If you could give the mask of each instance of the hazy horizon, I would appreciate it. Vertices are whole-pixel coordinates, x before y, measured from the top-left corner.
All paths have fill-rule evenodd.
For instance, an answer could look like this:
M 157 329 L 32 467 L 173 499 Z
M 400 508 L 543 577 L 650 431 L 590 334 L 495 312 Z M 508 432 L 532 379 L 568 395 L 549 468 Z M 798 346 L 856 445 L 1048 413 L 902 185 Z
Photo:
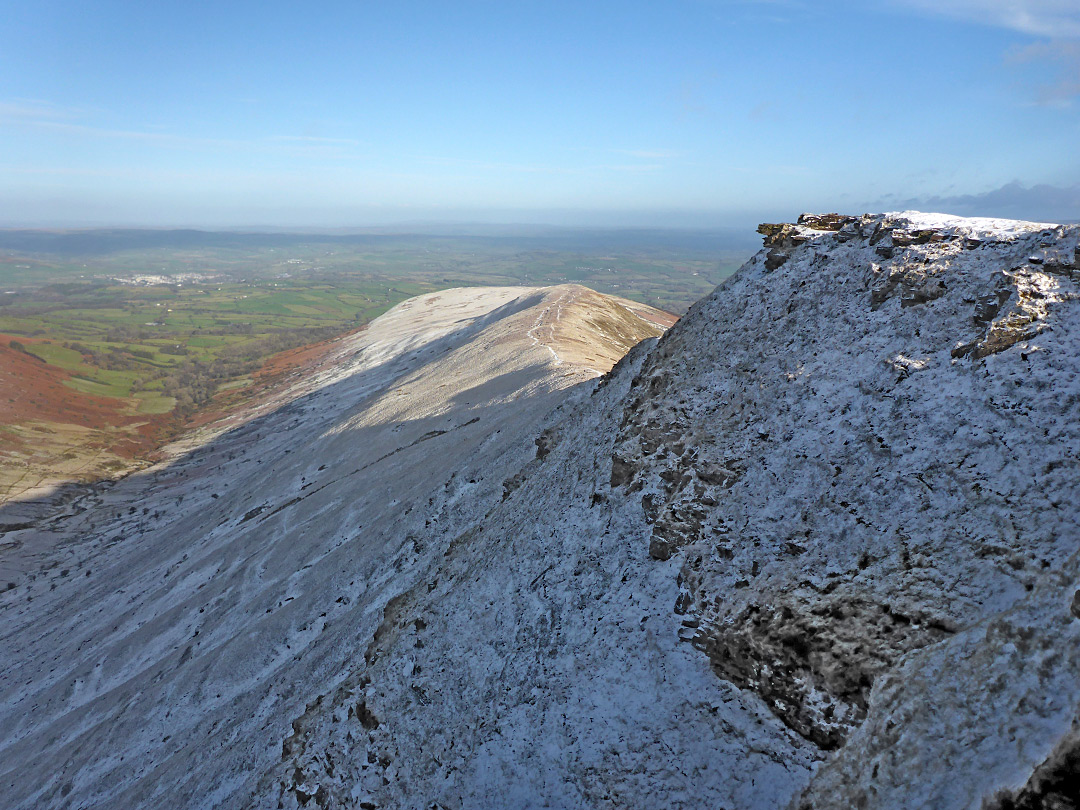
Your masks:
M 758 215 L 721 215 L 706 211 L 638 212 L 590 211 L 563 211 L 447 212 L 429 211 L 395 216 L 393 212 L 380 211 L 348 217 L 339 212 L 330 217 L 302 216 L 245 221 L 216 220 L 205 218 L 176 219 L 164 217 L 90 218 L 49 218 L 0 220 L 0 230 L 65 229 L 188 229 L 212 231 L 295 232 L 328 233 L 354 231 L 420 229 L 483 229 L 638 230 L 742 230 L 768 219 L 768 211 Z M 803 212 L 794 211 L 783 213 L 783 217 L 792 218 Z
M 1075 206 L 1046 204 L 1034 200 L 996 204 L 992 200 L 998 194 L 974 195 L 954 201 L 937 199 L 903 201 L 902 205 L 835 208 L 789 208 L 753 213 L 716 214 L 708 211 L 634 212 L 603 211 L 507 212 L 480 213 L 454 212 L 441 216 L 436 212 L 396 217 L 390 212 L 381 212 L 368 216 L 302 217 L 256 221 L 214 221 L 209 219 L 129 218 L 99 219 L 57 218 L 0 220 L 0 230 L 195 230 L 212 232 L 289 233 L 325 234 L 374 232 L 434 234 L 446 231 L 484 234 L 505 231 L 579 230 L 584 231 L 644 231 L 725 231 L 736 233 L 754 230 L 759 223 L 793 221 L 802 213 L 876 214 L 909 210 L 965 216 L 980 216 L 1064 224 L 1080 222 L 1080 192 Z M 1039 188 L 1026 190 L 1028 198 L 1038 196 Z

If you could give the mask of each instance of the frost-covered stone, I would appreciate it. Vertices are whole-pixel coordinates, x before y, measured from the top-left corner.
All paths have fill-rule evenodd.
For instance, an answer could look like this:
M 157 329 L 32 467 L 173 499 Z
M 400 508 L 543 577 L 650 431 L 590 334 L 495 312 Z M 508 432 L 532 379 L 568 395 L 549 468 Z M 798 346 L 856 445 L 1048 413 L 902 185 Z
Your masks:
M 1017 788 L 1068 733 L 1080 707 L 1080 663 L 1068 605 L 1078 580 L 1071 561 L 1080 541 L 1075 493 L 1080 485 L 1080 408 L 1075 367 L 1080 346 L 1078 287 L 1064 267 L 1076 253 L 1078 228 L 904 214 L 861 218 L 852 239 L 825 232 L 793 248 L 780 270 L 762 253 L 677 325 L 643 366 L 613 453 L 626 494 L 673 518 L 653 525 L 653 536 L 680 547 L 680 608 L 697 621 L 691 643 L 707 655 L 717 675 L 757 693 L 785 724 L 822 750 L 840 749 L 809 785 L 805 806 L 977 807 L 997 791 Z M 739 468 L 738 480 L 723 489 L 698 473 L 711 464 Z M 1023 609 L 1040 620 L 1025 629 L 1007 618 L 1045 593 L 1044 609 Z M 1022 644 L 1006 665 L 997 648 L 1030 633 L 1039 640 Z M 1029 257 L 1054 255 L 1054 269 Z M 998 700 L 981 699 L 992 680 Z

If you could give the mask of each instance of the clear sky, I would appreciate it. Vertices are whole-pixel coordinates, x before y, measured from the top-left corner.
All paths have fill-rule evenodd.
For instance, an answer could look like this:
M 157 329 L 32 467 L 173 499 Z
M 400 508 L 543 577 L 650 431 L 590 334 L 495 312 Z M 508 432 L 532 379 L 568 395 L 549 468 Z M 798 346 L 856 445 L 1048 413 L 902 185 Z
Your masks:
M 790 217 L 804 210 L 864 211 L 910 207 L 1035 218 L 1080 219 L 1080 0 L 717 0 L 446 2 L 232 2 L 0 0 L 0 225 L 293 225 L 333 227 L 424 220 L 704 226 Z

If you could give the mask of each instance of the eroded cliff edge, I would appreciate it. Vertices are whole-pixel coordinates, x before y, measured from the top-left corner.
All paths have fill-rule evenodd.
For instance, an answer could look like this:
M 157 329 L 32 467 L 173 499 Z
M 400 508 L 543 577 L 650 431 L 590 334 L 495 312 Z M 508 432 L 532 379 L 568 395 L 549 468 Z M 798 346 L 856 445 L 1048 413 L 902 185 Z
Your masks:
M 612 485 L 640 501 L 651 530 L 650 554 L 679 568 L 681 636 L 707 656 L 716 675 L 758 695 L 786 725 L 829 755 L 808 786 L 804 806 L 965 807 L 1009 799 L 1042 763 L 1066 755 L 1080 707 L 1077 586 L 1080 402 L 1076 369 L 1080 345 L 1077 228 L 907 213 L 883 216 L 802 218 L 796 225 L 763 226 L 767 248 L 669 334 L 643 367 L 625 410 L 614 455 Z

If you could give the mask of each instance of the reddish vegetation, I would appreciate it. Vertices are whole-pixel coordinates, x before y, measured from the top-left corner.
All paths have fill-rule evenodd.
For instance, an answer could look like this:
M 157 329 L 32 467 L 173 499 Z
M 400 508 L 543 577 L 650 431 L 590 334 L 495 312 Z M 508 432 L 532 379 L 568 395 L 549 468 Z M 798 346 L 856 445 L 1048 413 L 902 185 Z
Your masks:
M 64 384 L 75 375 L 10 345 L 14 341 L 28 348 L 52 341 L 0 333 L 0 503 L 22 497 L 41 488 L 72 481 L 91 481 L 123 474 L 150 462 L 164 460 L 163 449 L 180 435 L 230 416 L 237 425 L 265 408 L 273 408 L 280 396 L 300 374 L 323 363 L 334 350 L 340 337 L 293 349 L 267 359 L 247 386 L 223 391 L 188 421 L 171 414 L 139 414 L 137 398 L 110 398 L 85 393 Z
M 0 335 L 0 424 L 15 425 L 35 421 L 76 425 L 93 430 L 103 430 L 131 425 L 137 428 L 137 432 L 126 431 L 108 439 L 109 449 L 121 456 L 132 458 L 151 449 L 157 444 L 165 419 L 132 413 L 124 401 L 82 393 L 63 384 L 72 375 L 31 355 L 11 348 L 9 344 L 12 339 L 27 345 L 44 342 L 29 338 Z
M 63 384 L 73 376 L 67 371 L 10 346 L 12 339 L 28 347 L 49 341 L 0 333 L 0 426 L 29 426 L 42 432 L 40 441 L 26 437 L 32 434 L 4 431 L 0 436 L 0 458 L 16 459 L 12 481 L 5 478 L 0 487 L 7 497 L 18 497 L 29 486 L 65 473 L 60 472 L 73 458 L 86 460 L 79 476 L 111 475 L 124 468 L 116 466 L 115 460 L 158 459 L 157 451 L 181 433 L 213 422 L 226 415 L 244 411 L 246 406 L 270 401 L 298 371 L 316 366 L 334 348 L 336 338 L 284 352 L 267 360 L 247 387 L 224 391 L 189 421 L 183 421 L 170 414 L 138 414 L 135 401 L 86 394 Z M 48 430 L 50 424 L 59 429 L 65 425 L 75 426 L 85 432 L 73 434 Z
M 679 320 L 679 316 L 667 312 L 662 310 L 641 308 L 637 307 L 630 307 L 635 314 L 645 321 L 660 327 L 666 330 L 670 328 Z
M 46 341 L 25 337 L 0 334 L 0 425 L 17 425 L 32 422 L 71 424 L 99 432 L 93 447 L 130 459 L 145 457 L 184 429 L 210 423 L 247 402 L 261 399 L 292 373 L 315 363 L 329 351 L 337 338 L 286 351 L 269 358 L 254 376 L 253 382 L 245 388 L 224 392 L 186 424 L 169 414 L 151 415 L 135 413 L 129 401 L 86 394 L 64 385 L 71 373 L 9 346 L 11 339 L 28 346 Z M 0 443 L 12 448 L 18 440 L 9 434 Z
M 254 385 L 261 385 L 278 381 L 285 375 L 296 370 L 309 367 L 320 359 L 332 348 L 335 343 L 344 337 L 362 331 L 365 327 L 361 328 L 334 338 L 300 347 L 277 354 L 267 360 L 256 374 Z

